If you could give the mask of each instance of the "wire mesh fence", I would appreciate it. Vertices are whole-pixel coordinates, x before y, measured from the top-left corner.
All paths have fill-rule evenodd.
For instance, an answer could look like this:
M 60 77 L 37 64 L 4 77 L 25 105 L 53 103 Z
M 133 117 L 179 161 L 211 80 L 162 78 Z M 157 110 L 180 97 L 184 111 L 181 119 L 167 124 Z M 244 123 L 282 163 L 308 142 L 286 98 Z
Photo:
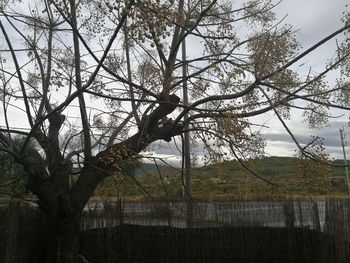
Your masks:
M 212 262 L 309 262 L 332 262 L 348 262 L 350 254 L 350 203 L 348 199 L 328 198 L 324 200 L 302 199 L 236 199 L 206 200 L 193 200 L 193 228 L 186 228 L 186 203 L 180 200 L 157 200 L 134 202 L 92 202 L 87 205 L 82 215 L 79 253 L 91 262 Z M 40 251 L 43 247 L 45 239 L 41 230 L 43 215 L 38 209 L 18 204 L 0 207 L 0 262 L 40 262 Z

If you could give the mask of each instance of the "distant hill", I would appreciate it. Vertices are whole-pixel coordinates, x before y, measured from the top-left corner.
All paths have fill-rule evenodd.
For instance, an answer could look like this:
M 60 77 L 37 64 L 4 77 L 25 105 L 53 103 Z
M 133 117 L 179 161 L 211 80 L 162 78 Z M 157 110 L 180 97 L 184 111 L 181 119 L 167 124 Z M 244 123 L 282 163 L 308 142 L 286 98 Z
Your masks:
M 198 197 L 230 196 L 233 195 L 243 196 L 256 195 L 314 195 L 318 196 L 323 195 L 347 195 L 347 187 L 345 177 L 345 171 L 344 167 L 335 167 L 325 166 L 324 169 L 329 170 L 329 174 L 299 174 L 300 170 L 296 169 L 295 162 L 295 158 L 289 157 L 277 157 L 275 156 L 249 160 L 246 165 L 259 176 L 265 180 L 259 179 L 246 169 L 236 160 L 199 167 L 191 169 L 193 196 Z M 138 198 L 144 196 L 146 190 L 149 195 L 162 197 L 166 195 L 170 197 L 180 197 L 184 195 L 183 180 L 181 172 L 181 168 L 176 168 L 160 164 L 156 165 L 153 163 L 141 163 L 134 171 L 134 177 L 130 177 L 127 173 L 122 181 L 113 181 L 113 178 L 107 178 L 96 193 L 97 196 L 104 195 L 113 196 L 118 193 L 126 198 Z M 336 160 L 331 163 L 337 165 L 343 165 L 343 160 Z
M 294 157 L 283 157 L 273 156 L 271 157 L 265 157 L 257 159 L 249 160 L 247 164 L 251 169 L 263 176 L 268 177 L 273 177 L 277 176 L 281 177 L 287 177 L 292 176 L 295 172 L 294 161 Z M 212 175 L 216 175 L 220 173 L 244 172 L 244 168 L 236 159 L 231 161 L 227 161 L 222 163 L 212 164 L 200 167 L 196 167 L 191 170 L 197 173 L 203 173 Z M 172 167 L 161 164 L 156 165 L 153 163 L 142 163 L 135 171 L 135 176 L 153 175 L 164 174 L 175 173 L 181 171 L 181 168 L 177 167 Z M 329 167 L 331 170 L 331 176 L 345 176 L 345 171 L 343 167 Z M 343 160 L 335 160 L 330 164 L 334 165 L 338 165 L 338 166 L 343 164 Z
M 165 164 L 157 164 L 157 165 L 153 163 L 141 163 L 140 166 L 135 169 L 134 174 L 135 177 L 141 177 L 147 175 L 154 175 L 158 176 L 160 172 L 163 175 L 167 174 L 172 173 L 177 170 L 182 168 L 176 168 L 164 165 Z

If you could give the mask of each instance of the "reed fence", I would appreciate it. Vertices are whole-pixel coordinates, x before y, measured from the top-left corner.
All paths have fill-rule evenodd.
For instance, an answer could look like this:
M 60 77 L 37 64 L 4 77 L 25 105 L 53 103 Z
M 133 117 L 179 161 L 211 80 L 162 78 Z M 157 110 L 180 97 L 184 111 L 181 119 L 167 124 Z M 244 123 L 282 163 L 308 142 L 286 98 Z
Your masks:
M 302 199 L 236 199 L 206 200 L 193 200 L 193 224 L 191 228 L 186 227 L 186 203 L 181 200 L 154 200 L 138 202 L 92 202 L 87 205 L 82 216 L 79 253 L 90 262 L 123 262 L 127 263 L 138 262 L 245 262 L 297 262 L 334 263 L 349 262 L 350 248 L 350 203 L 348 199 L 328 198 L 324 200 Z M 45 237 L 42 229 L 44 217 L 39 209 L 18 202 L 0 206 L 0 262 L 41 262 L 41 255 Z

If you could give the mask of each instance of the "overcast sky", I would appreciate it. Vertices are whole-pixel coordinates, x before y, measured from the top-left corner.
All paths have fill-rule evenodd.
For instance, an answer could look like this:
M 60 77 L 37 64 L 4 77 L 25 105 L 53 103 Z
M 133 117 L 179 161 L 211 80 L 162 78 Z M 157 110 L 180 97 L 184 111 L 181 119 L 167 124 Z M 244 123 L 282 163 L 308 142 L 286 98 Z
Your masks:
M 342 27 L 341 18 L 349 1 L 347 0 L 283 0 L 275 10 L 279 19 L 284 18 L 283 24 L 291 24 L 296 31 L 296 36 L 303 49 L 307 49 L 329 34 Z M 323 137 L 326 150 L 330 157 L 338 159 L 343 158 L 339 129 L 343 127 L 350 146 L 350 129 L 348 125 L 349 118 L 349 114 L 343 115 L 339 118 L 330 119 L 330 126 L 319 130 L 310 130 L 306 123 L 302 122 L 300 113 L 292 112 L 290 121 L 287 122 L 301 144 L 310 142 L 311 135 Z M 270 128 L 262 130 L 267 140 L 266 154 L 272 156 L 292 156 L 296 153 L 297 147 L 288 134 L 282 126 L 271 113 L 267 114 L 263 124 Z M 337 40 L 333 39 L 328 43 L 320 47 L 317 51 L 312 53 L 297 65 L 304 63 L 308 66 L 300 69 L 305 71 L 305 75 L 309 71 L 311 65 L 313 72 L 321 71 L 324 67 L 328 59 L 332 58 Z M 156 147 L 152 150 L 160 156 L 164 157 L 168 156 L 170 161 L 175 159 L 179 160 L 179 157 L 175 158 L 173 156 L 179 154 L 173 143 L 167 144 L 163 142 L 160 147 Z M 328 77 L 329 83 L 333 83 L 336 78 L 335 72 Z M 194 149 L 195 153 L 200 155 L 200 149 Z M 343 35 L 338 37 L 340 43 L 343 37 Z M 350 156 L 349 148 L 347 146 L 346 150 Z M 333 115 L 338 115 L 335 111 Z
M 283 0 L 275 10 L 280 19 L 284 18 L 282 24 L 291 24 L 297 32 L 296 36 L 304 49 L 308 48 L 329 34 L 342 27 L 341 20 L 342 14 L 346 9 L 349 0 Z M 324 138 L 328 153 L 334 158 L 342 158 L 342 154 L 339 131 L 340 127 L 345 127 L 345 132 L 350 145 L 350 129 L 348 126 L 349 114 L 344 115 L 340 118 L 331 120 L 331 126 L 317 131 L 312 131 L 307 128 L 307 124 L 300 121 L 300 115 L 293 112 L 290 120 L 288 124 L 302 143 L 307 143 L 310 139 L 310 135 L 317 135 Z M 270 128 L 263 130 L 267 140 L 266 155 L 281 156 L 290 156 L 295 154 L 296 147 L 284 129 L 275 119 L 272 113 L 265 116 L 264 124 Z M 316 71 L 321 71 L 327 61 L 332 55 L 336 42 L 334 38 L 328 43 L 306 57 L 299 65 L 303 62 L 309 66 L 301 70 L 308 72 L 310 65 Z M 169 149 L 163 142 L 163 147 L 158 147 L 153 151 L 164 156 L 171 156 L 178 155 L 179 153 L 173 143 Z M 12 118 L 12 123 L 21 127 L 20 120 L 16 118 Z M 334 74 L 328 77 L 331 84 L 337 75 Z M 350 152 L 347 148 L 348 155 L 350 156 Z
M 276 10 L 280 19 L 286 15 L 285 22 L 293 25 L 294 29 L 298 29 L 296 36 L 304 49 L 308 48 L 321 39 L 331 33 L 343 26 L 341 22 L 342 13 L 346 10 L 346 6 L 350 2 L 347 0 L 284 0 Z M 339 129 L 345 126 L 345 133 L 350 144 L 350 129 L 348 125 L 349 113 L 339 118 L 330 120 L 330 126 L 317 131 L 312 131 L 307 128 L 307 125 L 300 122 L 300 115 L 296 114 L 292 114 L 289 123 L 294 130 L 296 135 L 302 142 L 307 143 L 310 138 L 310 133 L 324 138 L 327 151 L 333 158 L 342 158 L 340 135 Z M 270 123 L 271 127 L 266 136 L 268 141 L 266 152 L 271 155 L 294 155 L 296 147 L 288 135 L 281 126 L 274 122 Z M 309 66 L 311 65 L 315 71 L 322 69 L 327 61 L 332 55 L 336 42 L 335 38 L 315 52 L 310 54 L 305 60 Z M 336 76 L 334 74 L 329 76 L 328 80 L 331 84 Z

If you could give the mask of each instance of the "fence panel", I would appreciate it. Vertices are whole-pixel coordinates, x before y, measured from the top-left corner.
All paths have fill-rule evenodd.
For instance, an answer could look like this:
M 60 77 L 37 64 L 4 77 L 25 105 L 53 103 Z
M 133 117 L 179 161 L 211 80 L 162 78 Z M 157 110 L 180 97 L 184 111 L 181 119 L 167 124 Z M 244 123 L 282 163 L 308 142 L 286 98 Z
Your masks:
M 348 199 L 329 198 L 324 200 L 286 199 L 273 200 L 265 199 L 249 200 L 241 199 L 207 200 L 194 200 L 193 205 L 193 229 L 186 229 L 186 209 L 185 202 L 178 200 L 132 202 L 102 203 L 89 204 L 82 215 L 80 243 L 80 252 L 91 262 L 183 262 L 274 262 L 348 262 L 350 238 L 350 203 Z M 38 262 L 44 242 L 44 234 L 41 228 L 44 223 L 44 216 L 38 209 L 17 203 L 12 203 L 6 206 L 0 206 L 0 262 L 26 262 Z

